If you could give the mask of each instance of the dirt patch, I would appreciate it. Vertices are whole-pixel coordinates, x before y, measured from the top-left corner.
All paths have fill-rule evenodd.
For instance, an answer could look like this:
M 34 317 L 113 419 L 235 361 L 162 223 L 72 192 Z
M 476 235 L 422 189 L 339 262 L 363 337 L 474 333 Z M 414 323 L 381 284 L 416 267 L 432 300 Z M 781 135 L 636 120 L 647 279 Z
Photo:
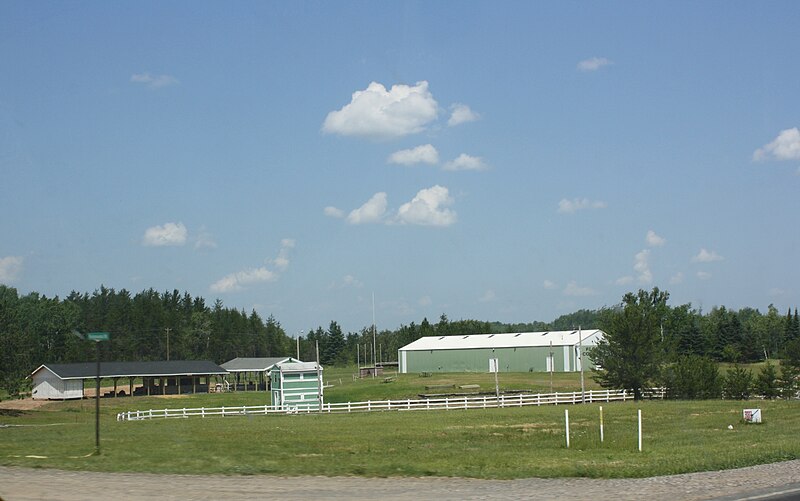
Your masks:
M 29 410 L 33 410 L 49 403 L 51 401 L 43 400 L 35 400 L 31 398 L 27 398 L 25 399 L 7 400 L 0 402 L 0 412 L 7 409 L 24 411 Z

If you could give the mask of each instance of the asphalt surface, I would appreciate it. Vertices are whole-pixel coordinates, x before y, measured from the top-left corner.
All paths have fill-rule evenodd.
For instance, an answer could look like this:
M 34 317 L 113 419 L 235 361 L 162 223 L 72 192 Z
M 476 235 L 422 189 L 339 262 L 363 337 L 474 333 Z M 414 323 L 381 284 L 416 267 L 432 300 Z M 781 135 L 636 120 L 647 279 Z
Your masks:
M 0 498 L 4 501 L 53 500 L 73 501 L 119 499 L 124 500 L 243 500 L 269 498 L 283 499 L 412 500 L 428 499 L 447 500 L 495 499 L 505 500 L 532 499 L 586 500 L 599 501 L 649 500 L 780 500 L 800 499 L 800 460 L 724 471 L 696 473 L 640 479 L 610 479 L 606 480 L 579 478 L 555 479 L 485 480 L 454 478 L 402 478 L 222 476 L 169 475 L 122 473 L 74 472 L 55 470 L 0 467 Z

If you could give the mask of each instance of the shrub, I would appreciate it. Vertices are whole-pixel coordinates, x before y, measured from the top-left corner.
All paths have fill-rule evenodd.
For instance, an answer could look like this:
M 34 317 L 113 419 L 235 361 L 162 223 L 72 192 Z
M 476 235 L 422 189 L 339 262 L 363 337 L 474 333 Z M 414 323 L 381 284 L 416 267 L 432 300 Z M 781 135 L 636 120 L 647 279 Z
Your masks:
M 765 398 L 772 399 L 779 397 L 781 394 L 781 386 L 775 366 L 768 362 L 761 370 L 755 382 L 755 388 L 757 392 Z
M 666 368 L 663 383 L 667 390 L 667 398 L 678 399 L 715 399 L 720 397 L 722 393 L 722 383 L 717 364 L 709 358 L 695 355 L 681 356 L 672 366 Z
M 746 400 L 750 397 L 753 385 L 753 375 L 751 370 L 742 368 L 737 364 L 729 371 L 725 379 L 724 386 L 724 393 L 725 397 L 731 399 Z

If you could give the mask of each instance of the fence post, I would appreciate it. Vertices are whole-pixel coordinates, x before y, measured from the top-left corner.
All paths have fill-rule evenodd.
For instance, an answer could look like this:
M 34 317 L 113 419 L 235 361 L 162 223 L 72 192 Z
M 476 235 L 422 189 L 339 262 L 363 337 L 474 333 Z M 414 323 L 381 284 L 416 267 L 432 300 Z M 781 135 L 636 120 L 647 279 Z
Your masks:
M 602 444 L 604 441 L 604 436 L 603 415 L 603 407 L 601 406 L 599 407 L 600 415 L 600 440 Z
M 570 444 L 569 422 L 569 420 L 568 409 L 565 409 L 565 421 L 566 441 L 566 448 L 569 448 Z
M 639 409 L 638 412 L 638 451 L 641 452 L 642 450 L 642 420 L 641 409 Z

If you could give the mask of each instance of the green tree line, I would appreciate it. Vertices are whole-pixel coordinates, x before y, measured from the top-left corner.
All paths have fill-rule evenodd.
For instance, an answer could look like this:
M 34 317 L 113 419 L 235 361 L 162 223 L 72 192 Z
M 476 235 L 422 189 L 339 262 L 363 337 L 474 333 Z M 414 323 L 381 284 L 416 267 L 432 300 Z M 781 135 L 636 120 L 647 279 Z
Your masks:
M 599 319 L 600 326 L 606 333 L 606 337 L 588 351 L 588 355 L 601 369 L 595 372 L 594 379 L 604 387 L 630 389 L 638 401 L 649 387 L 664 386 L 668 397 L 686 399 L 728 398 L 747 399 L 752 392 L 767 398 L 797 395 L 800 368 L 800 320 L 796 309 L 782 317 L 772 305 L 765 315 L 749 307 L 735 312 L 722 307 L 713 309 L 706 316 L 692 309 L 690 305 L 671 307 L 667 304 L 669 293 L 656 289 L 626 294 L 620 304 L 603 312 Z M 739 367 L 738 362 L 754 362 L 768 360 L 755 378 L 751 370 Z M 720 375 L 719 366 L 720 361 L 735 364 L 724 376 Z M 780 373 L 769 359 L 780 358 Z
M 211 307 L 201 298 L 177 291 L 159 293 L 152 289 L 133 294 L 124 289 L 118 291 L 103 287 L 91 294 L 73 292 L 64 299 L 46 297 L 37 293 L 20 296 L 14 288 L 0 285 L 0 387 L 13 394 L 20 390 L 28 375 L 42 363 L 66 363 L 93 360 L 94 347 L 79 334 L 89 332 L 111 332 L 110 341 L 101 344 L 103 360 L 125 361 L 172 360 L 211 360 L 219 364 L 236 357 L 259 357 L 282 356 L 290 352 L 294 344 L 274 317 L 263 319 L 254 311 L 249 313 L 226 307 L 218 299 Z
M 73 332 L 106 331 L 112 333 L 111 340 L 103 345 L 103 359 L 122 361 L 178 359 L 203 359 L 221 363 L 236 357 L 294 356 L 298 341 L 288 336 L 274 316 L 263 319 L 256 313 L 225 307 L 219 299 L 209 306 L 203 298 L 177 291 L 161 292 L 150 289 L 135 293 L 101 287 L 90 294 L 73 292 L 64 299 L 46 297 L 35 292 L 20 296 L 14 288 L 0 285 L 0 385 L 12 394 L 21 387 L 27 375 L 40 364 L 88 361 L 93 358 L 92 346 Z M 796 308 L 783 314 L 770 305 L 765 313 L 753 308 L 731 309 L 716 307 L 705 313 L 689 304 L 670 306 L 665 302 L 649 325 L 657 333 L 660 362 L 672 363 L 692 355 L 717 362 L 753 362 L 786 357 L 793 346 L 800 349 L 800 322 Z M 426 318 L 394 329 L 381 329 L 374 333 L 371 325 L 346 334 L 336 321 L 306 330 L 299 339 L 300 359 L 315 360 L 317 346 L 322 365 L 373 364 L 373 352 L 379 362 L 396 361 L 399 348 L 422 337 L 513 332 L 602 328 L 608 332 L 614 328 L 610 320 L 624 310 L 624 301 L 619 305 L 593 310 L 580 310 L 557 318 L 551 322 L 505 323 L 466 319 L 452 320 L 443 314 L 433 323 Z

